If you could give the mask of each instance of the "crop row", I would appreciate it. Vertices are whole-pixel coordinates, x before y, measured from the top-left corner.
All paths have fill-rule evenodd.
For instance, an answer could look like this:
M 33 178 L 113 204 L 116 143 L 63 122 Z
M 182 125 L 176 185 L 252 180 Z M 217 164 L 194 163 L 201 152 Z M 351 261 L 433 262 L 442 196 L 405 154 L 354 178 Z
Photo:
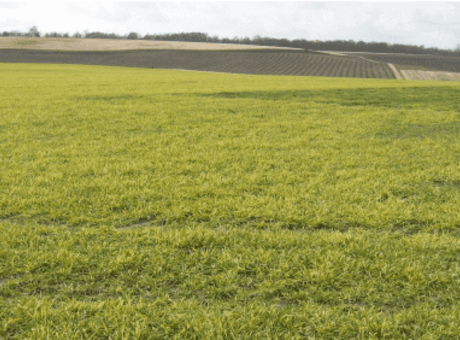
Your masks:
M 248 74 L 289 75 L 371 78 L 395 78 L 389 67 L 384 63 L 376 63 L 357 58 L 290 52 L 245 52 L 165 50 L 124 51 L 104 52 L 69 52 L 6 50 L 0 50 L 0 62 L 41 63 L 76 64 L 138 67 L 169 69 L 180 69 Z
M 437 71 L 460 72 L 460 58 L 447 56 L 427 55 L 399 55 L 393 54 L 383 55 L 363 54 L 366 58 L 385 63 L 391 63 L 397 65 L 402 69 L 422 69 Z

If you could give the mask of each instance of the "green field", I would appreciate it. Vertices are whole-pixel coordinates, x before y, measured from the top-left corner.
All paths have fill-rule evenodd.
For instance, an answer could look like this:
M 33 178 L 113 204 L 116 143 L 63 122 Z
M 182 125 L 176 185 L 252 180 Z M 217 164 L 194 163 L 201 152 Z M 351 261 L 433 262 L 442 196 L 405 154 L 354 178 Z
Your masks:
M 460 325 L 460 83 L 443 82 L 313 77 L 237 75 L 115 67 L 25 64 L 0 64 L 0 339 L 459 339 Z

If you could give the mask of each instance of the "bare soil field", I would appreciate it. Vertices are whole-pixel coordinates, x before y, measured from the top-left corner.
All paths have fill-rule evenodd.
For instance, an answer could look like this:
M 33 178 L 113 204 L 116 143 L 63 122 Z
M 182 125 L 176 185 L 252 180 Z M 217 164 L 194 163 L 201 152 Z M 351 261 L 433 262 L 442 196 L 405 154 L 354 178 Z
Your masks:
M 402 70 L 400 71 L 406 79 L 413 80 L 428 80 L 449 81 L 460 81 L 460 73 L 456 72 L 429 71 L 417 70 Z
M 363 56 L 369 59 L 381 62 L 394 64 L 399 70 L 412 70 L 435 71 L 460 72 L 460 57 L 428 55 L 403 55 L 389 54 L 385 55 L 369 54 L 357 54 L 353 53 L 352 55 Z
M 172 50 L 252 50 L 256 49 L 285 50 L 304 50 L 290 48 L 276 47 L 233 44 L 207 43 L 164 41 L 132 40 L 102 39 L 86 39 L 64 38 L 39 38 L 17 37 L 0 37 L 0 49 L 15 49 L 38 50 L 80 51 L 104 51 L 127 50 L 161 49 Z
M 25 63 L 45 63 L 99 65 L 191 70 L 248 74 L 320 76 L 367 78 L 396 78 L 387 64 L 372 62 L 357 58 L 307 53 L 300 53 L 296 51 L 254 50 L 242 51 L 215 51 L 169 50 L 103 51 L 94 52 L 88 51 L 69 51 L 11 50 L 0 50 L 0 62 Z
M 316 52 L 346 57 L 356 57 L 383 63 L 387 63 L 395 75 L 396 79 L 418 80 L 454 81 L 460 81 L 460 58 L 455 57 L 428 55 L 402 55 L 398 54 L 342 53 L 323 51 L 316 51 Z
M 231 44 L 135 40 L 95 39 L 50 38 L 0 37 L 0 62 L 51 63 L 142 67 L 230 73 L 253 74 L 298 75 L 317 76 L 402 79 L 401 74 L 405 79 L 422 80 L 445 80 L 460 81 L 460 58 L 428 55 L 367 54 L 320 51 L 311 51 L 307 53 L 302 49 Z

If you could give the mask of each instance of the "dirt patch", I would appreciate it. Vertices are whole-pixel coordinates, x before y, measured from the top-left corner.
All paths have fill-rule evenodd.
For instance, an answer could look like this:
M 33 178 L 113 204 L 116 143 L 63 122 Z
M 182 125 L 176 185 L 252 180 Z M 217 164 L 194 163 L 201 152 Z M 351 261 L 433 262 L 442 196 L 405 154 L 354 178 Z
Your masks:
M 209 43 L 187 42 L 161 41 L 110 39 L 86 39 L 64 38 L 44 38 L 16 37 L 0 37 L 0 49 L 22 49 L 45 50 L 76 51 L 105 51 L 151 49 L 182 50 L 250 50 L 259 49 L 282 50 L 304 50 L 298 49 L 277 47 L 233 44 Z
M 337 52 L 323 51 L 317 51 L 315 52 L 319 52 L 332 55 L 343 56 L 348 56 L 345 54 Z
M 446 81 L 460 81 L 460 73 L 454 72 L 433 71 L 413 70 L 401 70 L 401 72 L 406 79 L 413 80 L 425 80 Z
M 389 63 L 388 66 L 390 67 L 394 74 L 396 78 L 397 79 L 403 79 L 401 75 L 395 67 L 394 65 Z

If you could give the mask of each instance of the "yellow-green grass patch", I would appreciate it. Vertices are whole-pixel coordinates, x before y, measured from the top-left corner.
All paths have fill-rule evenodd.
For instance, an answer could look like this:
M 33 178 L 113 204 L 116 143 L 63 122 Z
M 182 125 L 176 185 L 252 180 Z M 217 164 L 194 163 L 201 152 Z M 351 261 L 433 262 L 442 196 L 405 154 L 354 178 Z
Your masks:
M 236 75 L 113 67 L 23 64 L 0 64 L 0 172 L 0 339 L 30 338 L 181 339 L 409 339 L 454 338 L 459 334 L 460 214 L 460 117 L 459 84 L 423 81 Z

